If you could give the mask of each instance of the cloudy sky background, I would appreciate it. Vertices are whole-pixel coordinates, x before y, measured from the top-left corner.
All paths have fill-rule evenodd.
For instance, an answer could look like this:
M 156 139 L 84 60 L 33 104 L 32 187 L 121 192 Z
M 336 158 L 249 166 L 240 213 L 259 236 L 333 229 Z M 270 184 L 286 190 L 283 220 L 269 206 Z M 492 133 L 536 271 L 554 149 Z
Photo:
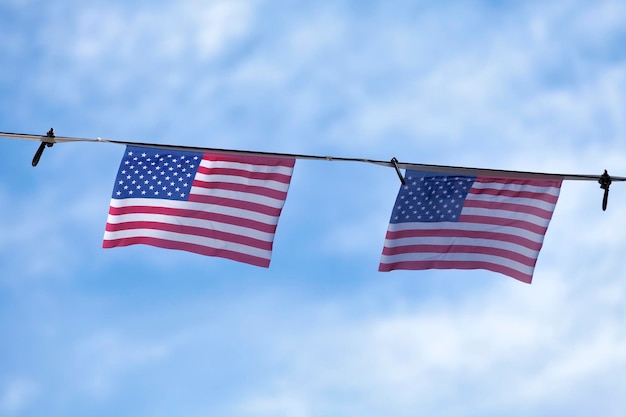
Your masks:
M 46 150 L 38 167 L 29 166 L 38 144 L 0 137 L 0 416 L 347 416 L 577 416 L 626 414 L 626 283 L 622 257 L 626 248 L 626 188 L 613 184 L 607 213 L 600 210 L 602 192 L 594 182 L 565 182 L 531 285 L 485 271 L 376 272 L 384 236 L 399 182 L 393 169 L 352 163 L 298 161 L 276 237 L 272 265 L 266 270 L 224 260 L 142 246 L 103 250 L 101 244 L 113 182 L 124 147 L 108 144 L 58 144 Z M 0 131 L 45 134 L 53 126 L 58 135 L 199 146 L 400 160 L 410 162 L 587 174 L 626 175 L 626 3 L 621 1 L 431 2 L 239 0 L 85 1 L 4 0 L 0 6 Z

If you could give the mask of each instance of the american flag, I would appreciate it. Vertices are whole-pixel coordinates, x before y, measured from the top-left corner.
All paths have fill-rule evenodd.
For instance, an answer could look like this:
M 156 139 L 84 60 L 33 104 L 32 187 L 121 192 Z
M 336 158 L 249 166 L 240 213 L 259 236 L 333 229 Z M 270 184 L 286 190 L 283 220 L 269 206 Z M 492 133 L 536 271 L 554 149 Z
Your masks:
M 531 282 L 534 269 L 543 240 L 559 196 L 561 180 L 494 178 L 448 175 L 407 170 L 405 175 L 406 185 L 402 186 L 397 197 L 386 236 L 379 271 L 439 269 L 483 269 L 501 273 L 527 283 Z
M 286 158 L 239 156 L 159 149 L 128 145 L 118 172 L 112 196 L 103 243 L 104 248 L 143 244 L 225 258 L 263 267 L 269 266 L 276 227 L 287 195 L 295 160 Z

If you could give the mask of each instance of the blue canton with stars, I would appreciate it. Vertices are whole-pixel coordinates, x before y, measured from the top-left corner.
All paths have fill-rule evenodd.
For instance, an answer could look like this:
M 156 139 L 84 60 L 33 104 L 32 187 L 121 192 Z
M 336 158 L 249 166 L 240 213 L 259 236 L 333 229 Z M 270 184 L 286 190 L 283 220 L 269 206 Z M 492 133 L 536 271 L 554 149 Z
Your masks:
M 391 223 L 418 222 L 454 222 L 458 221 L 466 197 L 476 177 L 456 176 L 407 170 L 405 175 L 406 185 L 401 186 L 391 217 Z
M 125 154 L 120 165 L 113 192 L 112 197 L 116 199 L 135 198 L 153 198 L 175 200 L 187 200 L 192 184 L 202 158 L 203 153 L 197 152 L 174 151 L 133 146 L 127 146 Z

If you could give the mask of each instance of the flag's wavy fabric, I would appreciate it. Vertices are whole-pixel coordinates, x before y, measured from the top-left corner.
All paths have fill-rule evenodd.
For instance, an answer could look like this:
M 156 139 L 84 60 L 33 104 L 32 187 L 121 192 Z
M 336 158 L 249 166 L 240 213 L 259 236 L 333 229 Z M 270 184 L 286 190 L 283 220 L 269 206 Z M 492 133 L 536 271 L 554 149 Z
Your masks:
M 450 175 L 407 170 L 405 176 L 406 185 L 401 186 L 390 220 L 379 267 L 379 271 L 439 269 L 483 269 L 501 273 L 527 283 L 531 282 L 536 262 L 550 221 L 558 199 L 562 180 L 494 178 Z
M 146 147 L 128 146 L 122 159 L 114 187 L 103 242 L 104 248 L 143 244 L 225 258 L 263 267 L 269 267 L 276 228 L 289 188 L 295 160 L 288 158 L 225 155 L 196 152 L 162 150 Z

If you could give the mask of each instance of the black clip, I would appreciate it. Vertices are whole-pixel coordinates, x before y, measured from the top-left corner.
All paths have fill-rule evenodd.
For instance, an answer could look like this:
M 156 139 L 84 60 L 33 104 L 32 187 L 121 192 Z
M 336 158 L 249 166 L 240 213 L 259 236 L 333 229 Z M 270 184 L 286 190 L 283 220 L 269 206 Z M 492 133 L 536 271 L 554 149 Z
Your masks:
M 604 189 L 604 193 L 602 205 L 602 211 L 606 211 L 608 200 L 609 188 L 612 182 L 611 178 L 606 169 L 604 172 L 602 176 L 600 177 L 598 181 L 601 189 Z
M 40 145 L 35 154 L 32 161 L 32 166 L 35 167 L 37 166 L 45 148 L 46 147 L 52 147 L 54 143 L 54 139 L 55 137 L 53 128 L 49 128 L 51 129 L 47 132 L 47 138 L 50 138 L 50 141 L 48 141 L 42 140 Z
M 392 163 L 401 182 L 403 186 L 406 185 L 406 182 L 402 174 L 398 165 L 398 161 L 396 157 L 394 157 L 391 159 L 391 163 Z

